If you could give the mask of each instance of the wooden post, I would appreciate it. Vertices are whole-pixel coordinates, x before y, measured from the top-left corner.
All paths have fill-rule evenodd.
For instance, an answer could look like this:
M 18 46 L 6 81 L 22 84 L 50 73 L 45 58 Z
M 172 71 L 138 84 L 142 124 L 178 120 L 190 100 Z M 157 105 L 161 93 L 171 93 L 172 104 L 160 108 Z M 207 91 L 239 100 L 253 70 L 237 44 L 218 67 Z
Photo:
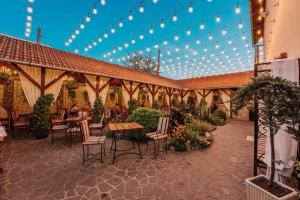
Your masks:
M 160 48 L 158 51 L 158 55 L 157 68 L 157 74 L 159 77 L 160 65 Z
M 132 92 L 133 88 L 132 89 L 133 85 L 133 83 L 134 82 L 130 81 L 130 100 L 132 100 L 132 96 L 133 96 Z
M 42 97 L 45 93 L 45 77 L 46 69 L 45 68 L 41 68 L 41 95 Z
M 100 89 L 99 80 L 100 82 L 100 78 L 98 75 L 96 78 L 96 97 L 99 97 Z

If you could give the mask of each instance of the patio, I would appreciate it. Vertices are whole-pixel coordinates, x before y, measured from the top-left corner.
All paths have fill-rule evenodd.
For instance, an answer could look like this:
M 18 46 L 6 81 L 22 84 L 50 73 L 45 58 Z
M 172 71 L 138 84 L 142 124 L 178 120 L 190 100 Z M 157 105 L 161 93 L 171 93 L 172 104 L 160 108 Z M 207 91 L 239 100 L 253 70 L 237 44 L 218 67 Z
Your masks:
M 1 153 L 1 159 L 4 172 L 0 176 L 0 199 L 44 199 L 165 199 L 206 199 L 239 200 L 246 199 L 244 179 L 252 175 L 252 167 L 253 143 L 246 140 L 247 136 L 252 135 L 252 122 L 231 120 L 223 127 L 219 127 L 213 134 L 215 140 L 211 147 L 203 150 L 180 153 L 174 152 L 162 153 L 153 161 L 152 147 L 142 161 L 133 155 L 119 158 L 115 164 L 111 165 L 111 155 L 109 154 L 110 140 L 106 143 L 106 154 L 103 165 L 99 161 L 91 160 L 82 165 L 81 160 L 81 143 L 74 143 L 71 148 L 67 147 L 64 142 L 63 136 L 52 145 L 49 138 L 41 140 L 19 138 L 12 140 L 7 140 Z M 143 153 L 147 145 L 142 145 Z M 126 145 L 126 141 L 119 142 Z

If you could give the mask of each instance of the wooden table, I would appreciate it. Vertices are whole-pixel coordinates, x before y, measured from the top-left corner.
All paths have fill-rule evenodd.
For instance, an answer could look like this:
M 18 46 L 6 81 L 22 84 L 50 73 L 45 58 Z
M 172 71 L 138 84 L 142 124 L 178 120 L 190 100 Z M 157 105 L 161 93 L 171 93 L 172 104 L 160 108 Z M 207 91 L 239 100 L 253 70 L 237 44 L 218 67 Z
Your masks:
M 110 152 L 113 150 L 113 158 L 112 163 L 114 163 L 116 158 L 120 156 L 130 154 L 134 154 L 139 155 L 142 160 L 142 154 L 140 148 L 139 142 L 137 141 L 135 141 L 135 136 L 133 139 L 133 145 L 131 149 L 124 149 L 126 150 L 117 149 L 117 144 L 118 138 L 117 136 L 121 134 L 124 134 L 129 131 L 135 131 L 144 129 L 145 128 L 141 125 L 137 123 L 111 123 L 107 125 L 110 132 L 112 135 L 112 142 Z M 134 142 L 136 142 L 138 147 L 138 152 L 126 152 L 129 150 L 134 149 L 135 149 Z M 116 152 L 118 151 L 127 151 L 124 153 L 122 153 L 117 155 Z
M 0 126 L 0 140 L 1 144 L 4 140 L 4 139 L 7 135 L 6 130 L 5 132 L 5 127 L 4 126 Z M 0 173 L 4 172 L 3 171 L 3 170 L 0 166 Z

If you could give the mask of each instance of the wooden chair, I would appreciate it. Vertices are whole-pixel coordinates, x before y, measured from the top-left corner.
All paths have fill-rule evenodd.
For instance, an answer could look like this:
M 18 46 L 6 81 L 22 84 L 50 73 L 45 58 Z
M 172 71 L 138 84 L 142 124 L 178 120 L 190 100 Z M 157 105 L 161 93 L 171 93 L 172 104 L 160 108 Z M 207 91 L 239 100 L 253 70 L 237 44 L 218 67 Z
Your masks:
M 99 123 L 90 123 L 90 124 L 89 128 L 93 130 L 95 130 L 100 133 L 98 134 L 101 135 L 104 127 L 104 115 L 103 113 L 101 119 Z
M 83 143 L 82 141 L 83 147 L 83 159 L 82 157 L 83 165 L 85 161 L 89 160 L 89 156 L 91 155 L 89 152 L 89 146 L 92 145 L 100 145 L 101 150 L 100 151 L 100 159 L 102 163 L 103 161 L 103 152 L 105 156 L 105 141 L 106 137 L 104 136 L 90 136 L 89 127 L 87 120 L 84 120 L 80 122 L 82 135 L 83 137 Z
M 168 131 L 169 119 L 168 117 L 160 117 L 159 120 L 158 126 L 156 132 L 148 133 L 146 135 L 149 139 L 153 141 L 154 147 L 154 157 L 155 157 L 159 154 L 160 148 L 160 146 L 159 145 L 161 140 L 164 140 L 165 142 L 166 154 L 167 152 L 168 146 L 167 148 Z M 148 140 L 147 142 L 147 147 L 146 152 L 147 154 L 148 146 Z
M 68 139 L 67 132 L 68 126 L 65 124 L 52 124 L 51 129 L 51 137 L 52 135 L 51 141 L 52 145 L 54 141 L 54 135 L 59 132 L 62 132 L 63 131 L 65 135 L 66 144 L 67 142 L 68 144 Z
M 30 131 L 30 124 L 28 119 L 26 118 L 21 118 L 17 112 L 12 111 L 10 117 L 10 121 L 9 119 L 11 126 L 11 127 L 13 130 L 13 138 L 15 137 L 16 131 L 22 129 L 22 130 L 26 130 L 27 135 Z

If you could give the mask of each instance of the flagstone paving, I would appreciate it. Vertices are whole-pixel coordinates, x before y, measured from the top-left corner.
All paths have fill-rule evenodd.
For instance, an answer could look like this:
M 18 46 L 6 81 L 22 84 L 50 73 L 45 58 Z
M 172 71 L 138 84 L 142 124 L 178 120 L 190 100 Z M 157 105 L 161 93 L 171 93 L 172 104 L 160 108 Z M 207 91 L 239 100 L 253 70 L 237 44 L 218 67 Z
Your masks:
M 157 159 L 153 159 L 150 147 L 148 155 L 140 161 L 134 154 L 118 158 L 115 164 L 111 165 L 111 156 L 108 152 L 110 145 L 109 139 L 106 148 L 107 152 L 103 164 L 94 160 L 88 161 L 83 166 L 81 162 L 81 143 L 74 144 L 71 149 L 64 144 L 63 135 L 61 140 L 57 139 L 52 146 L 49 138 L 42 140 L 36 140 L 31 138 L 23 139 L 7 140 L 1 149 L 1 165 L 5 171 L 0 176 L 0 199 L 27 200 L 78 199 L 108 199 L 131 200 L 137 199 L 146 200 L 216 200 L 242 200 L 246 199 L 244 191 L 244 179 L 252 174 L 252 163 L 253 142 L 245 140 L 247 136 L 252 135 L 253 123 L 245 121 L 229 121 L 224 127 L 220 127 L 213 133 L 215 140 L 211 147 L 206 149 L 180 153 L 175 152 L 161 153 Z M 127 145 L 128 141 L 122 141 L 122 145 Z M 145 152 L 145 144 L 142 151 Z

